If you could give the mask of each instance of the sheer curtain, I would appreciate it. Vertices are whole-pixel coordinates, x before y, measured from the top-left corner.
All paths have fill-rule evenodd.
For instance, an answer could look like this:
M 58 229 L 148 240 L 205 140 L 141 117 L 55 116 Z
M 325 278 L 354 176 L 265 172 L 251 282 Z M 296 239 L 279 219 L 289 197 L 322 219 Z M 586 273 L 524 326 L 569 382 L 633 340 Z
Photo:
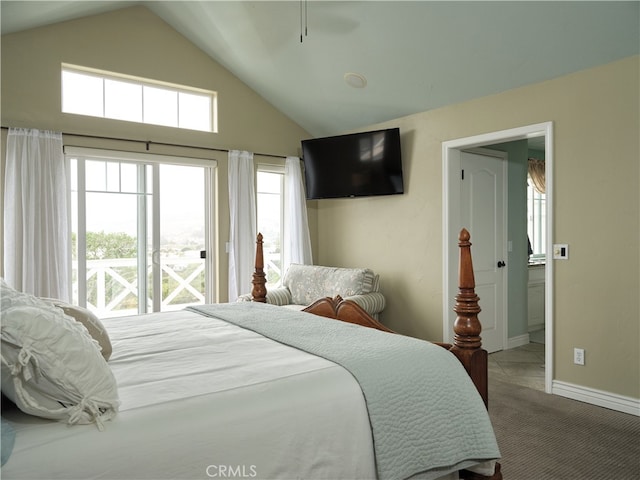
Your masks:
M 4 210 L 4 244 L 5 278 L 8 284 L 19 290 L 39 296 L 56 298 L 70 302 L 70 267 L 71 263 L 69 197 L 68 175 L 63 151 L 62 134 L 54 132 L 11 128 L 8 134 L 6 160 Z
M 306 200 L 299 157 L 287 157 L 285 165 L 285 205 L 284 240 L 286 244 L 284 250 L 284 261 L 283 272 L 292 263 L 312 265 L 312 253 L 306 205 Z
M 253 153 L 243 151 L 231 150 L 228 156 L 228 173 L 230 220 L 229 276 L 228 302 L 233 302 L 242 294 L 249 293 L 251 289 L 252 274 L 254 270 L 254 264 L 256 233 L 256 198 L 255 189 Z

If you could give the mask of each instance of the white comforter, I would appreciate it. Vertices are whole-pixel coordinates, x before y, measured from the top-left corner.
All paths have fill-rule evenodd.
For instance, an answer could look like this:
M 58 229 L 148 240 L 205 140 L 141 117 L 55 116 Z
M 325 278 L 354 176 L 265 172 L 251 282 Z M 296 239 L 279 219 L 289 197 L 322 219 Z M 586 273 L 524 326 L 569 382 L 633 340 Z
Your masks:
M 253 478 L 307 479 L 316 478 L 370 479 L 376 476 L 369 422 L 361 390 L 351 374 L 334 363 L 277 343 L 244 329 L 187 311 L 103 320 L 113 342 L 113 354 L 109 363 L 118 381 L 121 407 L 115 419 L 105 424 L 105 432 L 100 432 L 92 425 L 68 425 L 27 416 L 18 411 L 2 413 L 17 429 L 15 448 L 10 459 L 2 468 L 2 478 L 160 479 Z

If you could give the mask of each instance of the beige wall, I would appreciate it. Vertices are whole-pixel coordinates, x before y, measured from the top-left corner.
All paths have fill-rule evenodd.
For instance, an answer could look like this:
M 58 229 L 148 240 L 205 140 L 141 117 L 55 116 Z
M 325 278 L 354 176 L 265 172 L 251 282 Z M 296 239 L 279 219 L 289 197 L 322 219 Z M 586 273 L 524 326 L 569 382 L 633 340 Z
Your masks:
M 634 57 L 557 79 L 452 106 L 418 114 L 377 125 L 382 127 L 399 126 L 401 130 L 406 193 L 400 196 L 317 201 L 313 206 L 318 216 L 319 263 L 349 266 L 367 266 L 381 274 L 381 285 L 389 304 L 382 317 L 390 327 L 415 336 L 436 340 L 442 337 L 442 193 L 442 142 L 455 139 L 549 121 L 554 122 L 555 242 L 570 244 L 570 260 L 555 263 L 555 364 L 554 379 L 633 398 L 640 398 L 640 327 L 639 300 L 640 282 L 639 115 L 639 59 Z M 586 366 L 573 366 L 573 347 L 585 348 Z
M 226 149 L 238 149 L 277 155 L 299 155 L 300 140 L 309 136 L 304 130 L 269 104 L 231 74 L 144 7 L 135 7 L 60 24 L 2 36 L 2 126 L 48 129 L 56 131 Z M 210 90 L 218 91 L 219 132 L 215 134 L 101 119 L 61 113 L 60 63 L 68 63 Z M 218 161 L 216 206 L 219 219 L 217 251 L 220 275 L 217 286 L 219 301 L 226 301 L 228 261 L 224 248 L 228 235 L 227 153 L 184 148 L 163 148 L 151 145 L 149 153 L 162 153 L 213 159 Z M 144 144 L 95 140 L 65 135 L 65 144 L 146 152 Z M 283 159 L 256 156 L 256 162 L 283 163 Z M 2 130 L 2 156 L 4 163 L 6 130 Z

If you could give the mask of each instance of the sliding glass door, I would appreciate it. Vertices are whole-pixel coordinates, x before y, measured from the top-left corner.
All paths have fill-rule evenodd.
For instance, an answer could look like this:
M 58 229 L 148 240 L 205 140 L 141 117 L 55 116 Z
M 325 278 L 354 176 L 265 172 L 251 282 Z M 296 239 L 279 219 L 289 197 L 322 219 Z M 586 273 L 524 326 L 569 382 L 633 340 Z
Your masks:
M 74 302 L 93 311 L 101 318 L 159 311 L 175 310 L 211 301 L 213 288 L 211 279 L 212 261 L 206 254 L 213 237 L 208 221 L 211 196 L 213 166 L 174 164 L 152 160 L 148 154 L 143 160 L 139 154 L 116 153 L 68 155 L 72 174 L 71 200 L 74 214 L 72 225 Z
M 153 296 L 155 303 L 154 310 L 174 310 L 189 305 L 205 303 L 205 285 L 206 281 L 205 268 L 206 245 L 205 224 L 205 185 L 202 167 L 190 167 L 162 164 L 159 168 L 159 218 L 159 245 L 157 257 L 154 259 L 156 268 L 160 270 L 159 275 L 155 275 L 155 281 L 160 281 L 160 285 L 154 286 L 161 294 Z

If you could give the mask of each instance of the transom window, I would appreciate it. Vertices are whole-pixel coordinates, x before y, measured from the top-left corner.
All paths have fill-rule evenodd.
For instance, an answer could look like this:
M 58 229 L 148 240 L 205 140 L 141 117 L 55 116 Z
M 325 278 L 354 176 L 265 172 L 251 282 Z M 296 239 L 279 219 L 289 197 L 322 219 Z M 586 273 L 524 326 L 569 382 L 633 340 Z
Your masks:
M 150 80 L 62 64 L 62 112 L 180 128 L 212 132 L 217 132 L 216 117 L 217 104 L 215 92 L 183 86 L 171 86 Z

